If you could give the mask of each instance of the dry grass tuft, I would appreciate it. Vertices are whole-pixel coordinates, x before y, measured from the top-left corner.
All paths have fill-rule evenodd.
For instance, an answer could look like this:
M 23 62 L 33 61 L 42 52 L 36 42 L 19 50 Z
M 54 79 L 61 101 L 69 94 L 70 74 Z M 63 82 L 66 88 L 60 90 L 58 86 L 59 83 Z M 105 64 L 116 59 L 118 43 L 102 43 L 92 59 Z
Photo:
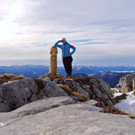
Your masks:
M 127 94 L 123 93 L 125 94 L 119 95 L 121 96 L 116 96 L 113 100 L 114 104 L 118 103 L 122 100 L 127 98 Z
M 126 115 L 130 115 L 130 114 L 123 111 L 113 106 L 106 106 L 102 103 L 99 101 L 98 102 L 96 105 L 98 107 L 104 108 L 99 112 L 109 113 L 116 114 Z
M 86 96 L 78 92 L 74 92 L 68 85 L 62 84 L 58 84 L 58 86 L 59 86 L 70 95 L 76 96 L 77 97 L 82 98 L 86 100 L 88 100 L 90 99 Z
M 25 79 L 25 77 L 21 75 L 15 76 L 17 75 L 11 74 L 2 74 L 4 75 L 0 75 L 0 83 L 3 84 L 5 82 L 16 80 Z
M 64 77 L 57 73 L 56 75 L 52 75 L 51 73 L 48 73 L 43 76 L 38 77 L 41 79 L 47 78 L 45 77 L 49 77 L 52 81 L 57 78 L 64 78 Z
M 99 107 L 103 108 L 105 106 L 104 103 L 103 103 L 99 101 L 97 101 L 96 106 Z
M 103 108 L 104 109 L 99 112 L 102 112 L 107 113 L 118 114 L 125 115 L 129 115 L 129 114 L 115 107 L 108 106 L 104 106 Z
M 84 77 L 72 78 L 74 81 L 84 84 L 88 84 L 90 79 L 97 78 L 95 77 L 91 77 L 93 76 L 89 77 Z

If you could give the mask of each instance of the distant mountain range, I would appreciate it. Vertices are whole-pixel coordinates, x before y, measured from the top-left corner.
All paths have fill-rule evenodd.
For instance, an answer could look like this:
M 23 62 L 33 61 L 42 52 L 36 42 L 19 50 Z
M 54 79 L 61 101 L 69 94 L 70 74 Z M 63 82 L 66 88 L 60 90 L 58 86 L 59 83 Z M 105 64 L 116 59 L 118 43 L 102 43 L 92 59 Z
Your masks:
M 88 75 L 84 73 L 75 73 L 77 74 L 73 74 L 72 77 L 88 77 Z
M 103 80 L 109 83 L 111 86 L 112 87 L 116 86 L 119 82 L 120 78 L 127 75 L 127 74 L 131 74 L 134 72 L 130 71 L 132 72 L 127 71 L 129 72 L 124 72 L 120 71 L 122 72 L 100 72 L 96 74 L 92 75 L 93 76 L 94 76 Z
M 80 77 L 95 76 L 111 84 L 112 87 L 116 85 L 121 77 L 125 76 L 125 75 L 135 71 L 135 67 L 121 66 L 105 66 L 107 67 L 99 66 L 74 66 L 73 69 L 73 73 L 72 71 L 73 77 Z M 38 78 L 39 76 L 43 76 L 45 74 L 49 72 L 49 66 L 43 65 L 25 65 L 21 66 L 16 65 L 12 66 L 0 66 L 0 74 L 10 73 L 13 74 L 18 75 L 22 75 L 26 77 L 33 78 Z M 58 73 L 59 73 L 64 76 L 66 75 L 65 71 L 63 67 L 58 67 Z
M 0 74 L 7 73 L 9 73 L 17 75 L 22 75 L 26 77 L 34 78 L 38 78 L 39 76 L 44 75 L 44 74 L 49 72 L 49 68 L 48 66 L 40 65 L 26 65 L 20 66 L 16 65 L 14 66 L 0 66 Z

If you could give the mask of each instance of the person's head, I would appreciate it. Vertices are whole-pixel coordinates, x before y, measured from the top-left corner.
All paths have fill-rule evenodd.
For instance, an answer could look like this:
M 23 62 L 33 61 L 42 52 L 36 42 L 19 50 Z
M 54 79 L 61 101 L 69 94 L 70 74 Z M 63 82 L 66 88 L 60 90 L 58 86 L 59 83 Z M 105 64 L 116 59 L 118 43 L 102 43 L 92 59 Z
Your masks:
M 62 38 L 61 42 L 64 44 L 67 42 L 66 39 L 67 38 Z

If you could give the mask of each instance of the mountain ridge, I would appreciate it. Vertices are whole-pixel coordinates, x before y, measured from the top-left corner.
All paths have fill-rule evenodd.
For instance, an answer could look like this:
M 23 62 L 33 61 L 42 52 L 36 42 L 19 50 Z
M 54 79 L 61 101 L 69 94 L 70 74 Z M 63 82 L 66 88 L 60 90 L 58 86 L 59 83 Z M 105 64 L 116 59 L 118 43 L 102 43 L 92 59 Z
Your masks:
M 34 78 L 38 78 L 38 77 L 43 75 L 49 72 L 49 66 L 47 65 L 21 65 L 23 66 L 18 65 L 15 65 L 11 66 L 0 66 L 0 74 L 9 73 L 17 75 L 21 75 L 20 74 L 26 77 Z M 96 66 L 73 66 L 72 74 L 81 73 L 87 74 L 89 77 L 89 75 L 98 73 L 102 71 L 103 72 L 109 72 L 114 71 L 112 72 L 119 71 L 123 72 L 126 71 L 135 71 L 135 67 L 113 66 L 112 67 L 108 66 L 104 67 L 100 66 L 102 67 Z M 58 67 L 58 73 L 59 73 L 64 76 L 66 75 L 63 65 L 62 67 Z

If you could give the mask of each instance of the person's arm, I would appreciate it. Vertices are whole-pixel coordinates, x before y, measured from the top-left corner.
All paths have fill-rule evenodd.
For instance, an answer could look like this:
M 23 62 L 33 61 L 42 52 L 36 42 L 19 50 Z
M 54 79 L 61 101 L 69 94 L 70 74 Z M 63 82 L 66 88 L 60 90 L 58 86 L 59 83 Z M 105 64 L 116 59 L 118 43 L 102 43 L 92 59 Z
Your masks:
M 58 41 L 53 45 L 60 48 L 61 48 L 61 45 L 57 45 L 61 42 L 60 40 Z
M 70 52 L 71 55 L 74 54 L 75 50 L 76 52 L 76 47 L 75 47 L 71 45 L 70 44 L 70 48 L 72 48 L 73 49 L 71 53 Z

